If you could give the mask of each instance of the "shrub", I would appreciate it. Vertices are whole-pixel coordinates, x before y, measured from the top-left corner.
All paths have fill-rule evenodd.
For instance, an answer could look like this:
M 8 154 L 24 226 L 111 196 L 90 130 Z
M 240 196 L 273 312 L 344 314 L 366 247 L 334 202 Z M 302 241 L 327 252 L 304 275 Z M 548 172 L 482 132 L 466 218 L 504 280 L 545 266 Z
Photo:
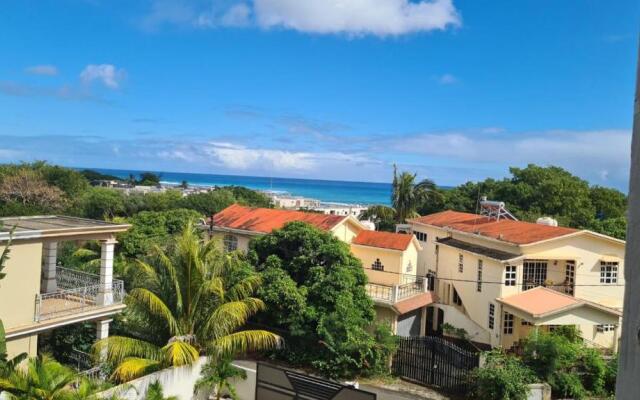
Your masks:
M 493 351 L 485 353 L 486 359 L 484 366 L 473 371 L 471 378 L 473 387 L 472 394 L 474 398 L 481 400 L 526 400 L 529 392 L 528 384 L 534 382 L 535 376 L 532 371 L 523 364 L 520 359 L 506 354 L 499 350 L 493 350 Z

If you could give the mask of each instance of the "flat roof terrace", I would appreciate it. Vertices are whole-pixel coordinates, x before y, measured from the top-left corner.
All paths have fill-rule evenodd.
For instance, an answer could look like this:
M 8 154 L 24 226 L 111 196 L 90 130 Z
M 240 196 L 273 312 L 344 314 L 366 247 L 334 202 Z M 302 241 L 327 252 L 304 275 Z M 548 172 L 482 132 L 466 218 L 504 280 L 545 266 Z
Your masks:
M 47 238 L 63 238 L 72 239 L 76 236 L 80 237 L 93 236 L 97 238 L 108 236 L 117 233 L 126 231 L 130 226 L 129 224 L 120 224 L 109 222 L 69 216 L 60 216 L 49 215 L 45 216 L 33 216 L 0 218 L 0 242 L 8 240 L 11 234 L 13 240 L 21 240 Z

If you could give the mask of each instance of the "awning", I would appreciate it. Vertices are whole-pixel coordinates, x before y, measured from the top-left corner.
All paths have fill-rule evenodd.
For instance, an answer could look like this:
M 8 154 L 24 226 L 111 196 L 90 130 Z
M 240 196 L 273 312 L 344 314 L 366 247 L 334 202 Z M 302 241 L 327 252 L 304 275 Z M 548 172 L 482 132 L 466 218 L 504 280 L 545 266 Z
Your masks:
M 574 297 L 543 287 L 538 287 L 504 298 L 497 299 L 503 306 L 503 310 L 536 325 L 568 325 L 591 324 L 617 324 L 621 315 L 621 311 L 579 298 Z
M 432 292 L 426 292 L 420 294 L 401 301 L 393 305 L 394 311 L 399 315 L 401 315 L 436 302 L 438 297 Z

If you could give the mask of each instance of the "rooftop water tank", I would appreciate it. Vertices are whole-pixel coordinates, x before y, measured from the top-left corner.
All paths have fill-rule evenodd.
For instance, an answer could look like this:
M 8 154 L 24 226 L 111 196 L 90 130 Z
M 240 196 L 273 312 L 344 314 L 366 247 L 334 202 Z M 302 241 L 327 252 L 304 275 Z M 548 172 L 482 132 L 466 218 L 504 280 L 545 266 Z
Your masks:
M 558 225 L 558 221 L 555 219 L 551 217 L 542 217 L 537 219 L 536 223 L 542 225 L 552 226 L 557 227 Z

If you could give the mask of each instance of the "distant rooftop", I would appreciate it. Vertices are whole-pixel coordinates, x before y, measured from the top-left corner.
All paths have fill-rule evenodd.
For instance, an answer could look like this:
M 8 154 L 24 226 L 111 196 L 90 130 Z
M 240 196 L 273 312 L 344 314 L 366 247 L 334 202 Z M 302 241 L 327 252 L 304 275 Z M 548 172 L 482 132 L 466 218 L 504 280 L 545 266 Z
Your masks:
M 13 230 L 13 235 L 15 239 L 23 239 L 43 237 L 64 236 L 73 234 L 96 233 L 115 233 L 125 231 L 131 226 L 127 224 L 119 224 L 103 221 L 67 216 L 57 216 L 50 215 L 46 216 L 38 216 L 10 217 L 0 218 L 0 240 L 5 240 L 9 237 L 9 233 Z

